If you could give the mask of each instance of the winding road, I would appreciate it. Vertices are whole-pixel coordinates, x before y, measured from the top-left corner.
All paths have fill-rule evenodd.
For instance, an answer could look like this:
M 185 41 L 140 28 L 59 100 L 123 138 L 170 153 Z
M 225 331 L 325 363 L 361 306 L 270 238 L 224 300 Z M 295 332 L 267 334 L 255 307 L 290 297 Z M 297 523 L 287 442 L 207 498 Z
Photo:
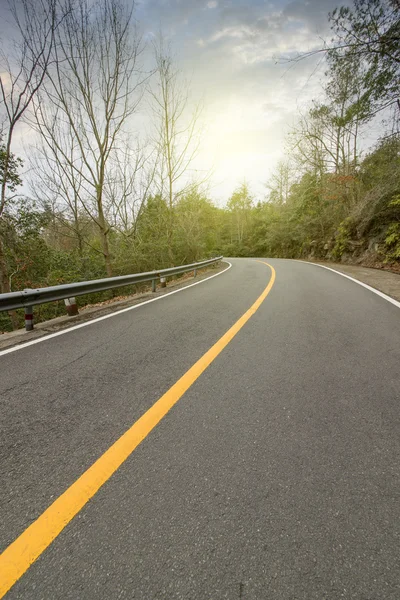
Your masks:
M 226 271 L 160 299 L 13 350 L 0 353 L 0 596 L 11 600 L 218 599 L 269 600 L 399 600 L 400 594 L 399 416 L 400 412 L 400 308 L 339 274 L 308 263 L 274 259 L 230 259 Z

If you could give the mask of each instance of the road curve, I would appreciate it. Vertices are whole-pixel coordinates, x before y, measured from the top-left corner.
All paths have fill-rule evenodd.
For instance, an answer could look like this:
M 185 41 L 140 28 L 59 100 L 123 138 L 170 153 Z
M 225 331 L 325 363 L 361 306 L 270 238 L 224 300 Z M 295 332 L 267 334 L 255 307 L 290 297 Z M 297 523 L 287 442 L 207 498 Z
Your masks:
M 270 259 L 277 278 L 260 306 L 171 410 L 8 592 L 7 599 L 175 599 L 312 600 L 345 598 L 360 600 L 396 600 L 400 597 L 399 490 L 400 310 L 384 299 L 333 272 L 306 263 Z M 232 268 L 213 279 L 156 302 L 0 357 L 0 552 L 6 549 L 230 329 L 262 294 L 271 278 L 271 268 L 253 259 L 232 259 Z

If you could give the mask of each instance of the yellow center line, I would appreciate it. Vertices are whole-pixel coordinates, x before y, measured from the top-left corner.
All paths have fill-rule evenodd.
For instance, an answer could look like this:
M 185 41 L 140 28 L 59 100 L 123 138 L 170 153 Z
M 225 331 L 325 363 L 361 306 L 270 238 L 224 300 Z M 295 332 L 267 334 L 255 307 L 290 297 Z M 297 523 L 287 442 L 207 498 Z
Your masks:
M 59 497 L 13 542 L 8 546 L 0 556 L 0 597 L 1 599 L 70 522 L 147 436 L 229 343 L 256 311 L 270 292 L 275 280 L 275 269 L 263 261 L 258 261 L 270 267 L 271 273 L 270 281 L 262 293 L 253 304 L 225 334 L 145 413 Z

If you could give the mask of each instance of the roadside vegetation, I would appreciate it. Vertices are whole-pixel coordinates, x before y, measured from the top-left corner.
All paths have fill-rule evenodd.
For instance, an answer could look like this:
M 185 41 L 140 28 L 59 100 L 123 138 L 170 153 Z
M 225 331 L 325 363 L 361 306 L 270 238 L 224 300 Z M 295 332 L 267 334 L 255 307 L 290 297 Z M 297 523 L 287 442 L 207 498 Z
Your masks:
M 321 96 L 301 115 L 287 138 L 285 157 L 266 184 L 265 198 L 254 198 L 249 182 L 242 182 L 222 207 L 209 199 L 207 176 L 193 171 L 193 162 L 199 149 L 201 110 L 190 103 L 190 87 L 174 63 L 169 47 L 161 37 L 151 47 L 153 62 L 150 68 L 143 68 L 144 44 L 135 31 L 133 15 L 122 0 L 99 0 L 94 3 L 65 0 L 25 0 L 10 4 L 16 38 L 5 43 L 1 59 L 0 114 L 0 293 L 190 263 L 217 254 L 236 256 L 264 256 L 359 262 L 400 270 L 400 154 L 399 119 L 400 6 L 397 0 L 356 0 L 354 9 L 340 8 L 329 16 L 333 38 L 317 53 L 324 57 L 327 71 Z M 17 128 L 23 127 L 33 141 L 24 161 L 13 152 Z M 0 313 L 0 331 L 21 326 L 21 315 Z M 145 117 L 151 125 L 147 139 L 135 134 L 135 124 Z M 61 307 L 50 305 L 41 308 L 41 320 L 58 315 Z M 370 141 L 370 127 L 379 123 L 379 137 Z M 292 63 L 308 57 L 301 55 L 282 58 Z M 108 296 L 91 296 L 92 303 Z

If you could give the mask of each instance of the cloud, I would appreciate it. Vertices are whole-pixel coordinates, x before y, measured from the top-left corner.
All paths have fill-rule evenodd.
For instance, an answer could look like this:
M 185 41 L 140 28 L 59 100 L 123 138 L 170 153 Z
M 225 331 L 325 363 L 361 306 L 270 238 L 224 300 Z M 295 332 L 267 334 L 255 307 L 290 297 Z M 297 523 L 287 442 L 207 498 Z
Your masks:
M 281 64 L 280 58 L 287 57 L 322 46 L 321 38 L 330 38 L 328 12 L 333 10 L 342 0 L 136 0 L 135 16 L 145 41 L 151 39 L 160 30 L 170 40 L 174 53 L 185 76 L 190 80 L 193 103 L 203 101 L 205 106 L 203 117 L 207 133 L 202 150 L 202 165 L 211 157 L 216 157 L 215 181 L 225 180 L 216 193 L 226 196 L 236 184 L 239 176 L 251 178 L 255 188 L 263 189 L 259 182 L 265 181 L 275 162 L 283 152 L 285 135 L 295 120 L 300 106 L 304 108 L 310 100 L 320 94 L 324 68 L 317 58 L 294 64 Z
M 158 22 L 169 37 L 184 72 L 190 78 L 193 101 L 203 100 L 205 107 L 203 115 L 207 132 L 202 150 L 202 166 L 208 157 L 214 157 L 216 181 L 225 180 L 218 189 L 226 195 L 246 173 L 253 179 L 254 187 L 262 193 L 263 184 L 274 164 L 283 153 L 285 136 L 297 117 L 300 108 L 304 109 L 311 100 L 321 94 L 321 86 L 324 76 L 324 69 L 319 57 L 295 64 L 281 62 L 282 57 L 290 57 L 322 46 L 322 39 L 330 36 L 328 14 L 341 0 L 295 0 L 287 2 L 279 1 L 251 0 L 148 0 L 145 12 L 137 16 L 144 24 Z M 229 180 L 229 163 L 232 167 Z

